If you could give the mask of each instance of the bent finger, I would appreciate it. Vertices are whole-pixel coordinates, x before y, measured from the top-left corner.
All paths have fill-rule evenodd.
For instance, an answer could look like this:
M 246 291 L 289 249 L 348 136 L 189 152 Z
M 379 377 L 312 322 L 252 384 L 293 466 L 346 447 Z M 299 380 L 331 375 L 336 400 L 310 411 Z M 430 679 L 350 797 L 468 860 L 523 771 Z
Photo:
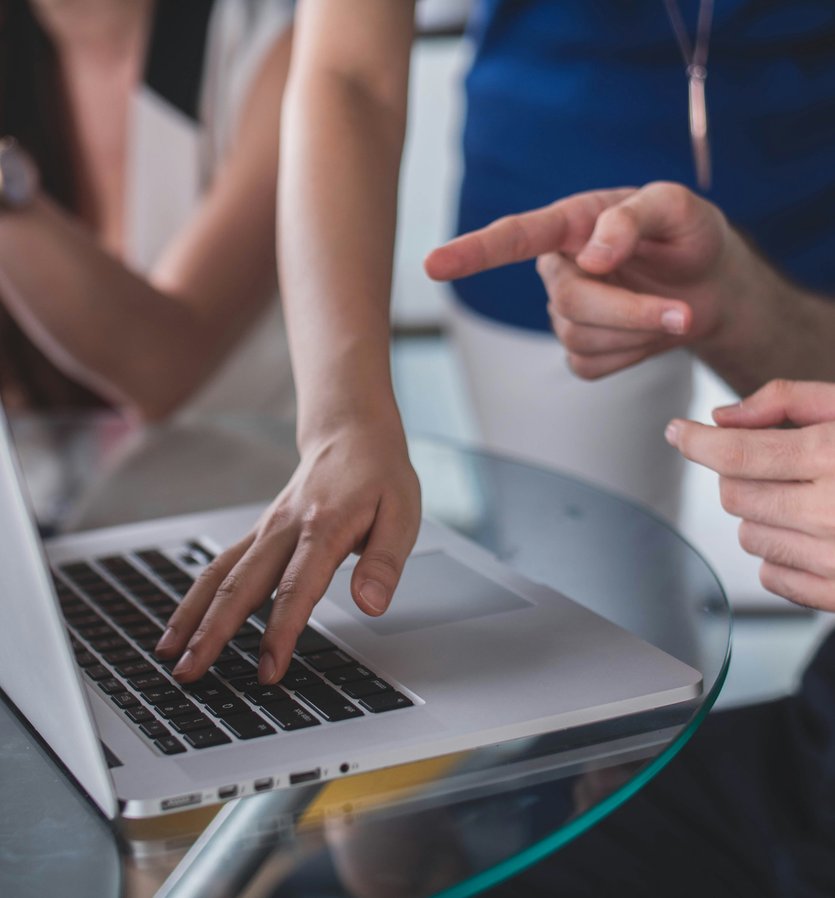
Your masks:
M 835 421 L 835 384 L 827 383 L 794 381 L 778 379 L 771 381 L 750 396 L 735 404 L 714 409 L 714 421 L 723 426 L 757 428 L 778 426 L 788 421 L 800 426 L 804 426 Z
M 809 533 L 817 533 L 814 487 L 806 483 L 788 483 L 765 481 L 757 481 L 720 477 L 719 482 L 721 504 L 725 511 L 734 516 L 760 524 Z
M 803 430 L 752 430 L 715 427 L 681 419 L 673 419 L 665 431 L 665 438 L 688 459 L 703 465 L 726 477 L 740 479 L 790 482 L 811 480 L 820 475 L 825 468 L 824 460 L 811 447 L 813 435 Z
M 576 256 L 581 267 L 594 274 L 609 274 L 633 255 L 640 241 L 647 239 L 662 241 L 677 239 L 691 235 L 707 225 L 713 224 L 721 213 L 680 184 L 656 181 L 629 195 L 600 214 L 588 242 Z
M 832 540 L 823 539 L 802 532 L 760 524 L 749 520 L 743 520 L 739 527 L 739 541 L 742 548 L 748 553 L 780 566 L 808 572 L 820 577 L 835 581 L 835 545 Z
M 835 582 L 806 571 L 802 571 L 764 561 L 760 568 L 760 581 L 767 590 L 800 605 L 820 610 L 831 611 L 835 610 Z
M 354 600 L 359 608 L 369 615 L 377 616 L 385 612 L 390 604 L 407 559 L 415 543 L 417 531 L 411 522 L 412 518 L 403 514 L 400 505 L 384 498 L 380 503 L 371 532 L 356 564 L 351 579 L 351 589 Z
M 320 532 L 302 534 L 280 581 L 261 643 L 258 676 L 261 683 L 270 684 L 277 682 L 287 670 L 297 641 L 316 605 L 325 593 L 336 570 L 350 552 L 350 543 L 338 534 L 325 535 Z
M 663 298 L 655 295 L 636 292 L 622 287 L 581 276 L 572 277 L 566 271 L 564 262 L 559 275 L 550 276 L 547 269 L 541 268 L 546 289 L 549 299 L 549 308 L 554 312 L 579 324 L 627 330 L 636 330 L 678 336 L 686 334 L 692 323 L 692 310 L 687 303 Z

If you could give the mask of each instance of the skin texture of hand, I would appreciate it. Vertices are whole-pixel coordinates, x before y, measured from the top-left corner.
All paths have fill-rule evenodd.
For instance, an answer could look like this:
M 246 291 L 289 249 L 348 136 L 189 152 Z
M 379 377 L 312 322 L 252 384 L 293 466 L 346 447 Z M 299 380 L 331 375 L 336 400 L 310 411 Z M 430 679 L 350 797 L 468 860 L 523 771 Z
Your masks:
M 826 383 L 774 380 L 741 403 L 714 410 L 717 428 L 682 420 L 672 420 L 666 431 L 667 440 L 689 459 L 715 470 L 720 476 L 721 503 L 727 512 L 742 519 L 739 530 L 740 545 L 749 553 L 763 559 L 759 578 L 766 589 L 801 605 L 835 611 L 835 385 Z M 788 424 L 795 427 L 776 429 Z
M 360 554 L 351 581 L 351 592 L 359 608 L 371 615 L 383 614 L 390 602 L 407 557 L 416 539 L 420 517 L 420 489 L 399 431 L 385 433 L 358 422 L 307 445 L 296 473 L 249 534 L 217 557 L 196 582 L 170 620 L 156 651 L 166 660 L 183 654 L 173 674 L 182 682 L 192 682 L 202 676 L 246 618 L 277 590 L 260 651 L 259 678 L 263 683 L 275 683 L 286 671 L 297 639 L 339 565 L 352 551 Z
M 547 291 L 554 330 L 565 347 L 571 367 L 581 377 L 592 379 L 616 372 L 650 356 L 714 336 L 731 314 L 734 254 L 751 255 L 718 209 L 680 185 L 658 182 L 639 189 L 602 190 L 579 194 L 534 211 L 501 219 L 483 229 L 462 236 L 429 254 L 425 266 L 430 278 L 444 280 L 464 277 L 491 268 L 534 258 Z

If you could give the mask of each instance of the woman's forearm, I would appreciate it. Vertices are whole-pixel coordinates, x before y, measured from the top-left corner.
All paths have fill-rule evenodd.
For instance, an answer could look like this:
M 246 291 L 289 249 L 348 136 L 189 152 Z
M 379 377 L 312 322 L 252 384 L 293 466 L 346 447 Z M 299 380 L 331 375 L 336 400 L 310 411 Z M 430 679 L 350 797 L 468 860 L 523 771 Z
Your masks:
M 27 210 L 0 215 L 0 294 L 6 306 L 36 345 L 60 368 L 106 398 L 150 418 L 159 418 L 174 408 L 195 390 L 225 351 L 231 338 L 230 328 L 239 334 L 241 325 L 230 320 L 224 324 L 201 315 L 193 302 L 159 290 L 100 247 L 92 234 L 42 195 Z
M 282 291 L 294 365 L 299 408 L 299 439 L 303 445 L 308 436 L 343 420 L 376 418 L 399 426 L 390 379 L 389 310 L 397 204 L 398 175 L 405 130 L 410 33 L 401 28 L 399 49 L 395 40 L 384 90 L 374 81 L 318 59 L 291 75 L 283 120 L 279 256 Z

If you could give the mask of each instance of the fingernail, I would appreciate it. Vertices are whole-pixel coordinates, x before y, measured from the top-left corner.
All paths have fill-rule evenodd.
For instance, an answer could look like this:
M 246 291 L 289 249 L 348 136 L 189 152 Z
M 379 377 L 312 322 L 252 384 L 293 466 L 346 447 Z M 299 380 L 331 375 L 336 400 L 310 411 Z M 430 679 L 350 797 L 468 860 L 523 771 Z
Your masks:
M 386 609 L 388 601 L 388 592 L 383 585 L 376 581 L 370 580 L 364 582 L 359 589 L 359 593 L 365 605 L 374 611 L 380 613 Z
M 661 323 L 664 330 L 669 333 L 679 335 L 685 333 L 685 317 L 682 311 L 675 309 L 671 309 L 664 312 L 661 317 Z
M 718 413 L 722 413 L 728 411 L 739 411 L 742 407 L 742 401 L 738 402 L 716 407 L 713 411 L 714 414 Z
M 272 682 L 276 674 L 276 665 L 271 652 L 265 652 L 261 654 L 258 669 L 258 675 L 259 681 L 263 684 L 268 684 Z
M 583 249 L 580 254 L 584 261 L 591 261 L 597 263 L 608 263 L 613 257 L 613 248 L 607 244 L 597 241 L 590 241 Z
M 175 630 L 171 627 L 167 627 L 155 647 L 155 652 L 163 652 L 172 647 L 172 646 L 175 641 Z
M 187 649 L 172 672 L 175 677 L 182 675 L 187 675 L 193 668 L 195 660 L 195 656 L 191 649 Z
M 670 422 L 665 430 L 665 438 L 670 445 L 677 447 L 681 428 L 676 422 Z

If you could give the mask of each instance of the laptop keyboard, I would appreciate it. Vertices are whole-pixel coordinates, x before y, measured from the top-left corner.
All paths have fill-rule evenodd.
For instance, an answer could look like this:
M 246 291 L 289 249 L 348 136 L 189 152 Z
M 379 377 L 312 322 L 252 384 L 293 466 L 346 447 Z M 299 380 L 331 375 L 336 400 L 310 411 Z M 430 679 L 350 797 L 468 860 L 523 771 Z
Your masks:
M 289 669 L 278 685 L 265 686 L 258 683 L 257 666 L 262 631 L 251 622 L 244 623 L 205 676 L 193 684 L 181 685 L 169 675 L 176 662 L 162 662 L 152 653 L 166 622 L 192 584 L 194 578 L 158 549 L 148 549 L 128 555 L 117 555 L 59 565 L 53 572 L 57 592 L 77 662 L 90 682 L 116 706 L 141 735 L 163 754 L 171 755 L 322 725 L 411 706 L 412 701 L 309 625 L 299 638 Z

